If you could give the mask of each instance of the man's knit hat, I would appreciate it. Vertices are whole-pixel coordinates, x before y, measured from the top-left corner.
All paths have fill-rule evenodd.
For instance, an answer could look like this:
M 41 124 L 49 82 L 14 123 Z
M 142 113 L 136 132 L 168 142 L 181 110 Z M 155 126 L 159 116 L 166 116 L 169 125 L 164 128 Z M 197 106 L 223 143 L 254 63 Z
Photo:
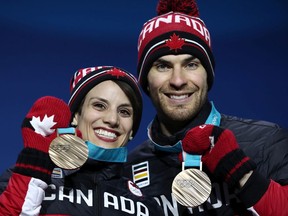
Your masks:
M 209 91 L 212 86 L 214 78 L 214 70 L 215 66 L 214 59 L 211 48 L 211 41 L 210 34 L 203 21 L 199 17 L 198 9 L 196 3 L 192 0 L 159 0 L 157 8 L 157 16 L 144 23 L 143 27 L 138 39 L 138 63 L 137 67 L 138 75 L 138 80 L 144 91 L 148 94 L 147 89 L 147 75 L 154 61 L 155 61 L 162 56 L 167 55 L 191 54 L 200 60 L 207 72 L 207 80 Z
M 82 69 L 77 70 L 73 76 L 70 81 L 70 98 L 68 104 L 73 116 L 77 111 L 82 101 L 86 95 L 93 87 L 102 82 L 108 80 L 117 80 L 122 81 L 128 84 L 132 89 L 141 106 L 140 105 L 141 110 L 134 110 L 133 128 L 133 132 L 132 136 L 134 137 L 139 127 L 142 115 L 142 109 L 143 105 L 141 92 L 136 79 L 133 75 L 126 71 L 120 68 L 112 66 L 99 66 L 97 67 L 90 67 Z

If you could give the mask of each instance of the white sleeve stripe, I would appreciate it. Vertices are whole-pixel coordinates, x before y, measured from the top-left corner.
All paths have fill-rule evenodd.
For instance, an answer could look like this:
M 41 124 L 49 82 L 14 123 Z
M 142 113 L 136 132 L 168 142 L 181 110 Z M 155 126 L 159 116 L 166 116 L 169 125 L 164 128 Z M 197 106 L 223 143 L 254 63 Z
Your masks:
M 41 207 L 41 204 L 44 198 L 45 194 L 45 190 L 48 186 L 45 182 L 39 179 L 33 178 L 32 177 L 29 183 L 28 188 L 24 201 L 22 208 L 22 213 L 21 211 L 20 216 L 35 216 L 39 215 Z
M 253 216 L 260 216 L 253 207 L 251 207 L 246 210 L 249 210 L 251 213 L 252 211 Z

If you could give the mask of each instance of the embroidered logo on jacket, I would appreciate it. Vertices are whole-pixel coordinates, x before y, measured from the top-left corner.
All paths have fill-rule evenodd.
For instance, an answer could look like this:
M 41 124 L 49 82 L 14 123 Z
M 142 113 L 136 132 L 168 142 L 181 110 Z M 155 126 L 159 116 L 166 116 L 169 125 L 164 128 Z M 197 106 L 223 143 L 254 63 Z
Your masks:
M 137 196 L 142 196 L 143 195 L 141 191 L 137 185 L 133 182 L 129 180 L 128 183 L 128 187 L 131 192 L 132 193 Z
M 63 172 L 61 168 L 57 168 L 57 167 L 53 169 L 52 176 L 50 177 L 55 178 L 63 178 Z
M 139 188 L 142 188 L 149 185 L 150 183 L 149 166 L 148 161 L 147 161 L 137 164 L 133 165 L 132 168 L 133 181 L 136 183 Z

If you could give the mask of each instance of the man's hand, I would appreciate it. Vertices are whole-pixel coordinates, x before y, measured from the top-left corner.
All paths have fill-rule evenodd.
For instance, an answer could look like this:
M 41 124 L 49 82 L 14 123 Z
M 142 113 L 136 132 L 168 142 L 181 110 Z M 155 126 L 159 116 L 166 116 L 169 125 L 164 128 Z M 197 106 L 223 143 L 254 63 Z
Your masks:
M 202 155 L 201 159 L 203 163 L 208 169 L 215 177 L 217 179 L 221 181 L 225 181 L 230 188 L 240 183 L 240 181 L 244 176 L 246 174 L 255 169 L 256 167 L 255 163 L 248 157 L 244 153 L 239 147 L 236 139 L 234 135 L 230 130 L 221 128 L 213 125 L 202 125 L 197 127 L 193 128 L 187 132 L 182 142 L 182 146 L 184 151 L 190 154 L 195 154 Z

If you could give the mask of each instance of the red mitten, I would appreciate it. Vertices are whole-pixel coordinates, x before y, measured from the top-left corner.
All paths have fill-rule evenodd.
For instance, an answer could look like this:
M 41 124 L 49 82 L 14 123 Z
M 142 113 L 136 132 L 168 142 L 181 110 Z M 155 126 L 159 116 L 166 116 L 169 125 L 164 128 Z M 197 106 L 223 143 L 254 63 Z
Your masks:
M 255 169 L 256 167 L 255 163 L 248 157 L 244 153 L 239 147 L 236 139 L 234 135 L 230 130 L 221 128 L 213 125 L 202 125 L 197 127 L 193 128 L 187 132 L 182 142 L 182 146 L 184 151 L 190 154 L 198 154 L 203 155 L 201 159 L 203 163 L 208 169 L 215 177 L 217 179 L 221 181 L 225 181 L 229 187 L 232 187 L 239 182 L 239 181 L 244 175 L 250 171 Z
M 70 110 L 68 106 L 64 101 L 52 96 L 46 96 L 37 100 L 33 105 L 23 121 L 22 126 L 22 133 L 24 145 L 24 149 L 20 153 L 17 160 L 15 171 L 20 174 L 37 178 L 41 179 L 47 183 L 49 183 L 51 179 L 51 173 L 55 165 L 51 160 L 48 153 L 50 143 L 57 135 L 57 128 L 65 128 L 69 126 L 71 115 Z

